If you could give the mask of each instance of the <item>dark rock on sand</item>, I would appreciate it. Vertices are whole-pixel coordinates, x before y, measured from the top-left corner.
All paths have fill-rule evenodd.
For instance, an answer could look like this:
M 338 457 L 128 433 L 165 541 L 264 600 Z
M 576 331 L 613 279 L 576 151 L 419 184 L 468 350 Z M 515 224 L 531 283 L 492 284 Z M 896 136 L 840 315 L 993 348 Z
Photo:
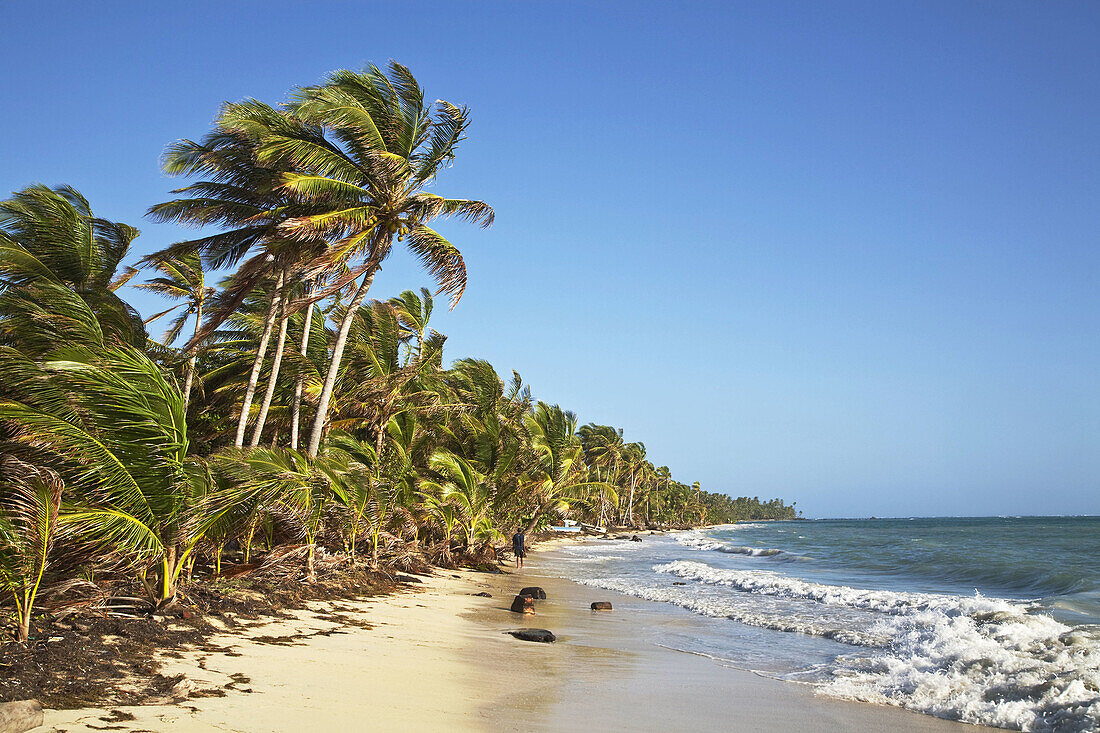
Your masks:
M 517 595 L 513 601 L 510 608 L 511 611 L 519 613 L 531 614 L 535 613 L 533 599 L 527 596 Z
M 0 703 L 0 733 L 20 733 L 43 725 L 43 714 L 41 704 L 36 700 L 26 700 L 4 703 Z M 549 641 L 553 641 L 552 633 Z
M 679 581 L 671 583 L 675 586 L 681 586 L 686 585 L 686 582 Z
M 599 601 L 597 602 L 591 602 L 591 610 L 598 611 L 612 611 L 612 603 L 605 601 Z
M 550 631 L 543 629 L 524 628 L 508 632 L 514 637 L 521 640 L 545 643 L 551 643 L 556 640 L 556 636 Z
M 474 596 L 481 597 L 491 598 L 492 594 L 488 592 L 484 591 L 480 592 L 469 594 Z
M 637 535 L 633 535 L 630 539 L 631 541 L 636 542 L 642 542 L 642 539 Z
M 538 600 L 545 600 L 547 597 L 545 591 L 540 587 L 524 587 L 519 593 L 520 596 L 526 596 Z

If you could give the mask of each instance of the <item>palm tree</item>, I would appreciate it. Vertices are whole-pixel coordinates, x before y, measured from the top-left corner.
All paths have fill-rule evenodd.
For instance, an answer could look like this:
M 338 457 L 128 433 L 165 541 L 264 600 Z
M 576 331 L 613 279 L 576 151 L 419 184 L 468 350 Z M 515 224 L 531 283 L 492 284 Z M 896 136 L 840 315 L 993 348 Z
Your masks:
M 671 470 L 666 466 L 662 466 L 655 469 L 652 474 L 652 478 L 654 482 L 653 495 L 653 514 L 657 522 L 660 522 L 661 514 L 661 503 L 660 488 L 663 484 L 671 493 Z M 671 502 L 673 496 L 667 496 L 665 500 L 666 504 Z
M 577 419 L 572 412 L 564 411 L 557 405 L 550 406 L 540 400 L 532 413 L 526 419 L 532 447 L 537 455 L 536 462 L 528 474 L 532 490 L 533 512 L 527 523 L 526 531 L 530 532 L 537 526 L 544 515 L 551 510 L 568 510 L 568 499 L 575 496 L 582 497 L 589 491 L 609 488 L 605 482 L 584 480 L 583 451 L 580 438 L 576 435 Z
M 495 492 L 498 502 L 505 500 L 518 491 L 524 483 L 523 472 L 534 459 L 527 430 L 526 419 L 531 407 L 530 390 L 515 371 L 507 385 L 488 361 L 473 359 L 457 360 L 445 375 L 447 399 L 454 401 L 451 419 L 441 426 L 443 442 L 451 451 L 475 463 Z
M 94 216 L 86 199 L 68 185 L 52 189 L 37 184 L 14 194 L 10 199 L 0 202 L 0 310 L 5 316 L 0 325 L 0 342 L 19 346 L 24 352 L 42 355 L 61 345 L 76 343 L 95 344 L 123 343 L 144 347 L 145 331 L 139 314 L 114 292 L 136 272 L 128 268 L 118 272 L 138 229 Z
M 617 482 L 619 467 L 623 459 L 624 442 L 622 429 L 618 429 L 608 426 L 590 423 L 581 427 L 578 432 L 588 465 L 595 470 L 597 479 L 613 485 Z M 599 523 L 602 527 L 607 523 L 609 510 L 614 508 L 614 503 L 609 507 L 610 498 L 607 492 L 601 492 L 600 499 Z
M 161 258 L 192 250 L 201 253 L 205 265 L 211 269 L 236 265 L 252 252 L 227 283 L 203 327 L 191 340 L 195 341 L 217 328 L 255 288 L 273 279 L 263 329 L 242 400 L 234 445 L 242 447 L 270 337 L 279 321 L 280 339 L 285 339 L 286 320 L 289 313 L 285 287 L 301 273 L 326 249 L 324 241 L 313 236 L 291 236 L 281 227 L 288 218 L 311 210 L 281 183 L 284 169 L 259 160 L 256 124 L 248 127 L 239 123 L 246 108 L 253 121 L 263 121 L 262 129 L 295 134 L 307 140 L 310 132 L 283 113 L 256 101 L 226 106 L 215 129 L 200 141 L 180 140 L 167 148 L 163 169 L 171 175 L 200 176 L 207 178 L 174 191 L 182 197 L 151 207 L 148 215 L 159 221 L 171 221 L 193 226 L 221 225 L 224 231 L 179 243 L 156 256 Z M 277 378 L 283 350 L 279 348 L 272 366 L 273 382 Z
M 290 434 L 289 445 L 292 450 L 298 450 L 301 413 L 306 376 L 302 366 L 308 363 L 310 341 L 314 327 L 314 318 L 317 307 L 312 302 L 308 302 L 304 310 L 299 352 L 299 367 L 295 380 L 295 387 L 290 416 Z M 319 318 L 317 327 L 324 337 L 324 320 Z M 308 299 L 312 294 L 312 285 L 307 283 L 305 295 Z M 325 343 L 326 339 L 322 338 L 321 343 Z
M 424 355 L 425 342 L 430 338 L 439 339 L 440 334 L 428 326 L 434 306 L 434 302 L 431 292 L 426 288 L 421 288 L 419 296 L 411 290 L 407 290 L 387 302 L 395 309 L 401 326 L 408 335 L 410 343 L 415 340 L 415 350 L 410 350 L 410 360 L 420 360 Z
M 324 85 L 299 89 L 289 114 L 302 123 L 301 129 L 269 128 L 263 132 L 262 160 L 292 169 L 282 176 L 282 187 L 319 210 L 288 220 L 284 228 L 300 236 L 324 236 L 334 243 L 326 256 L 330 263 L 358 261 L 349 271 L 353 277 L 361 276 L 340 321 L 313 423 L 307 455 L 317 455 L 349 330 L 378 270 L 397 240 L 406 242 L 451 299 L 452 308 L 459 301 L 466 284 L 465 264 L 457 248 L 427 224 L 438 217 L 457 216 L 489 227 L 493 218 L 492 208 L 480 201 L 445 198 L 422 190 L 451 162 L 468 124 L 466 111 L 444 101 L 429 106 L 419 85 L 407 68 L 392 62 L 388 75 L 373 65 L 363 74 L 345 70 L 333 73 Z M 242 129 L 255 123 L 248 113 L 239 116 Z
M 300 534 L 306 546 L 307 578 L 315 578 L 315 560 L 318 540 L 322 532 L 326 510 L 335 498 L 333 483 L 336 475 L 324 461 L 309 461 L 298 452 L 282 449 L 254 448 L 245 453 L 226 457 L 222 463 L 222 469 L 238 486 L 251 495 L 263 497 L 262 503 L 267 511 L 273 513 L 290 525 Z
M 444 450 L 435 453 L 430 460 L 431 469 L 442 478 L 439 482 L 427 481 L 422 483 L 423 490 L 430 495 L 439 497 L 442 501 L 451 503 L 459 509 L 458 524 L 465 536 L 464 548 L 469 551 L 480 541 L 502 538 L 500 531 L 494 526 L 491 512 L 494 499 L 492 489 L 485 477 L 470 461 Z
M 629 472 L 630 489 L 624 519 L 628 525 L 634 525 L 633 512 L 635 491 L 644 474 L 646 463 L 646 450 L 644 444 L 640 442 L 632 442 L 624 445 L 622 453 L 625 467 Z
M 180 390 L 149 358 L 129 346 L 98 350 L 76 347 L 66 350 L 63 358 L 36 365 L 13 349 L 0 346 L 0 377 L 9 387 L 7 399 L 0 400 L 0 419 L 15 427 L 12 444 L 24 451 L 26 462 L 54 469 L 64 481 L 74 507 L 60 521 L 78 527 L 85 536 L 99 538 L 134 554 L 145 568 L 149 563 L 161 566 L 159 589 L 153 593 L 162 605 L 173 599 L 180 572 L 203 534 L 229 510 L 234 502 L 229 499 L 214 509 L 192 499 L 208 493 L 194 485 L 208 478 L 188 457 L 187 429 Z
M 194 317 L 193 342 L 197 339 L 201 329 L 205 304 L 213 296 L 215 289 L 205 285 L 205 275 L 198 252 L 186 252 L 171 256 L 146 258 L 160 275 L 134 287 L 156 293 L 164 297 L 184 301 L 145 320 L 147 324 L 177 310 L 182 309 L 174 318 L 164 336 L 164 344 L 169 345 L 177 339 L 188 318 Z M 192 343 L 189 349 L 191 353 L 187 363 L 183 395 L 185 413 L 188 406 L 196 368 L 198 343 Z
M 63 484 L 55 473 L 29 467 L 24 480 L 11 486 L 5 495 L 0 495 L 0 588 L 14 599 L 17 617 L 16 640 L 22 642 L 28 641 L 35 601 L 48 565 L 57 532 Z

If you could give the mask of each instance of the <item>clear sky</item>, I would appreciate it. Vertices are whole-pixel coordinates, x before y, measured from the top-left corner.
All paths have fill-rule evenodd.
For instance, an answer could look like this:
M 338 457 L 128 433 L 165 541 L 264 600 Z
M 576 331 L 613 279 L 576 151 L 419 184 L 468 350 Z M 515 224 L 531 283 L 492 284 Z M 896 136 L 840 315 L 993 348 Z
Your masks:
M 292 86 L 319 83 L 328 71 L 395 59 L 410 67 L 431 95 L 469 106 L 474 121 L 454 167 L 439 178 L 437 191 L 487 200 L 499 214 L 490 232 L 455 224 L 444 229 L 466 255 L 470 287 L 456 311 L 436 316 L 452 357 L 478 356 L 521 373 L 539 397 L 575 410 L 581 420 L 619 425 L 680 479 L 730 493 L 794 499 L 811 517 L 1100 512 L 1100 2 L 890 2 L 540 3 L 50 2 L 0 2 L 0 92 L 0 187 L 5 193 L 33 182 L 72 184 L 87 195 L 98 214 L 140 226 L 137 255 L 180 239 L 183 231 L 142 218 L 176 183 L 160 174 L 157 160 L 168 141 L 204 134 L 223 100 L 283 101 Z M 375 282 L 376 298 L 429 283 L 408 259 L 398 255 Z M 161 303 L 130 290 L 130 298 L 147 314 Z

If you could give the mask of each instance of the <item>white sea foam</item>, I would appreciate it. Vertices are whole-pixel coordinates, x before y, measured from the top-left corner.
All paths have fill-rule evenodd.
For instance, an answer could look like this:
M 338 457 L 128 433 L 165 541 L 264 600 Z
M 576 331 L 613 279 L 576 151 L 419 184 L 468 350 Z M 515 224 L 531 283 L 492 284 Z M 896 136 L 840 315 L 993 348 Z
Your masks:
M 1100 729 L 1100 627 L 1070 627 L 1033 611 L 1034 605 L 993 598 L 870 590 L 814 583 L 763 570 L 723 570 L 687 560 L 656 566 L 657 571 L 706 584 L 728 586 L 747 593 L 874 612 L 882 615 L 870 634 L 885 638 L 882 644 L 859 653 L 839 657 L 829 679 L 820 690 L 834 696 L 899 705 L 946 718 L 1030 731 L 1095 731 Z M 868 633 L 852 631 L 866 645 Z M 832 634 L 830 638 L 846 640 L 842 635 Z
M 670 603 L 699 614 L 716 618 L 726 618 L 755 627 L 785 632 L 796 632 L 858 646 L 876 646 L 887 642 L 889 638 L 872 629 L 860 630 L 835 619 L 817 617 L 811 614 L 799 615 L 733 602 L 728 599 L 703 596 L 679 587 L 656 586 L 619 577 L 578 578 L 578 581 L 583 584 L 615 591 L 647 600 Z
M 924 611 L 897 623 L 892 642 L 887 647 L 872 654 L 839 657 L 831 679 L 821 687 L 823 692 L 839 697 L 899 705 L 942 717 L 1028 731 L 1097 731 L 1100 727 L 1100 636 L 1096 631 L 1073 631 L 1046 616 L 1024 615 L 986 624 L 969 616 L 950 617 L 935 611 Z
M 716 568 L 700 562 L 682 560 L 653 566 L 653 570 L 690 582 L 679 586 L 621 577 L 590 578 L 584 582 L 651 600 L 669 602 L 703 615 L 730 619 L 756 627 L 823 637 L 857 647 L 814 675 L 822 693 L 833 696 L 901 706 L 945 718 L 1028 731 L 1100 731 L 1100 626 L 1070 627 L 1038 612 L 1036 604 L 988 597 L 875 590 L 811 582 L 765 570 L 736 570 Z
M 784 550 L 776 548 L 763 548 L 735 545 L 711 539 L 695 531 L 691 531 L 678 536 L 676 541 L 683 546 L 706 551 L 715 551 L 757 557 L 770 557 L 786 553 Z
M 859 589 L 843 586 L 814 583 L 767 570 L 733 570 L 714 568 L 704 563 L 683 560 L 655 566 L 653 570 L 708 584 L 728 586 L 747 592 L 790 599 L 812 601 L 829 605 L 886 613 L 908 613 L 914 610 L 933 608 L 949 615 L 968 614 L 1010 615 L 1027 613 L 1028 605 L 1003 600 L 986 598 L 977 593 L 972 597 Z

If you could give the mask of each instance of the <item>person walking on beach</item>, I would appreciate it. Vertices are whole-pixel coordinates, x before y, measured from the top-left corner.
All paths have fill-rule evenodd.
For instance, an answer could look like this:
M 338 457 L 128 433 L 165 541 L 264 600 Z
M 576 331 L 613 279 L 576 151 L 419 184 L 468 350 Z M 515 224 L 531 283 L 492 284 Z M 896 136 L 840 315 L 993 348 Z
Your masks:
M 512 539 L 513 547 L 513 552 L 516 557 L 516 568 L 522 568 L 526 554 L 525 535 L 522 527 L 514 534 Z

